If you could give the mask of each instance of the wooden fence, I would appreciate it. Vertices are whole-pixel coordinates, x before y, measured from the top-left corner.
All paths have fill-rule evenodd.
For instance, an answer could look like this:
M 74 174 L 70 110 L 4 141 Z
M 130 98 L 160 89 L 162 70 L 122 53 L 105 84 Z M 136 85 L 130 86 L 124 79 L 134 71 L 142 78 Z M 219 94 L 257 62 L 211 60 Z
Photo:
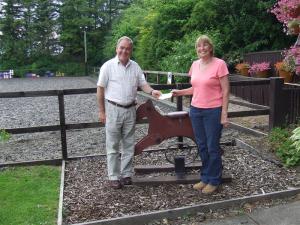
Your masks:
M 267 106 L 271 105 L 270 104 L 269 97 L 270 99 L 270 79 L 268 78 L 264 79 L 260 78 L 259 79 L 237 75 L 230 75 L 230 81 L 245 81 L 244 83 L 245 85 L 234 85 L 236 86 L 231 85 L 231 90 L 230 90 L 232 94 L 243 99 L 252 103 Z M 255 85 L 246 85 L 247 83 L 246 81 L 255 81 Z
M 62 160 L 71 159 L 68 155 L 66 133 L 67 130 L 94 128 L 103 127 L 103 124 L 98 122 L 82 123 L 70 124 L 66 124 L 65 111 L 65 107 L 64 96 L 67 95 L 90 94 L 96 94 L 96 88 L 88 88 L 84 89 L 74 89 L 58 90 L 36 91 L 16 92 L 12 92 L 0 93 L 0 98 L 14 98 L 33 97 L 56 96 L 58 100 L 59 110 L 59 125 L 53 125 L 33 127 L 7 128 L 1 127 L 11 134 L 33 133 L 37 132 L 60 131 L 61 135 L 61 142 Z M 269 109 L 265 107 L 259 107 L 254 110 L 241 111 L 237 112 L 230 112 L 228 117 L 241 117 L 259 115 L 265 115 L 269 114 Z M 159 90 L 180 89 L 187 88 L 191 85 L 187 83 L 185 84 L 170 84 L 150 85 L 155 89 Z M 182 97 L 181 96 L 177 98 L 177 110 L 180 111 L 183 109 Z M 45 163 L 45 159 L 41 161 L 27 162 L 22 162 L 19 164 L 34 164 Z M 48 160 L 50 164 L 53 163 L 57 163 L 58 158 L 54 160 Z M 231 85 L 238 85 L 236 82 Z M 147 123 L 145 120 L 140 123 Z M 254 83 L 251 80 L 250 83 Z

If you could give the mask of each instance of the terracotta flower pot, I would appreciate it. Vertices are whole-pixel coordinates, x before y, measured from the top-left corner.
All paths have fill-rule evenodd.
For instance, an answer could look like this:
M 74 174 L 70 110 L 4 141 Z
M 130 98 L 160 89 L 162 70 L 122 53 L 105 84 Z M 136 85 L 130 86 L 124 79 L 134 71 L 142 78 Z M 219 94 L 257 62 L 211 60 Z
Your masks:
M 262 78 L 267 78 L 268 76 L 268 70 L 264 70 L 266 71 L 259 71 L 255 73 L 255 77 Z
M 284 82 L 287 83 L 291 82 L 292 80 L 293 74 L 292 72 L 288 72 L 283 70 L 279 70 L 278 73 L 279 77 L 280 77 L 284 78 Z
M 250 68 L 243 68 L 239 70 L 239 73 L 244 76 L 249 76 L 249 71 L 248 73 L 249 69 Z

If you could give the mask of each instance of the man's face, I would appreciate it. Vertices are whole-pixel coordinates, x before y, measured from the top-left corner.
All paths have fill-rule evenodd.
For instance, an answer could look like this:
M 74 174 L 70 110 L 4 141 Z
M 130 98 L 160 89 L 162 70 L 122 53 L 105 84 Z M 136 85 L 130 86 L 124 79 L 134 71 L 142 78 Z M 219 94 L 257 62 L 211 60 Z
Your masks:
M 116 48 L 116 52 L 118 57 L 122 64 L 126 64 L 129 60 L 131 55 L 132 49 L 131 43 L 128 40 L 124 39 L 118 44 L 118 46 Z

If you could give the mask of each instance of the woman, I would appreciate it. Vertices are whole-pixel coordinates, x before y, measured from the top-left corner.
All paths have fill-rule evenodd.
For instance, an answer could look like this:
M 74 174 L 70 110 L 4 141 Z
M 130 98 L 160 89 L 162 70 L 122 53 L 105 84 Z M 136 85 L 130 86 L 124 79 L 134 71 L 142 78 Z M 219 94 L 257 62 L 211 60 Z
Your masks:
M 229 73 L 225 62 L 218 58 L 214 57 L 214 47 L 210 38 L 206 35 L 202 35 L 197 40 L 195 44 L 196 51 L 199 59 L 194 61 L 189 71 L 189 76 L 191 76 L 191 88 L 180 90 L 172 90 L 173 96 L 193 95 L 190 110 L 190 116 L 195 137 L 202 163 L 201 177 L 201 181 L 193 186 L 193 188 L 207 194 L 213 193 L 221 183 L 222 171 L 222 162 L 219 143 L 223 126 L 227 127 L 229 122 L 227 117 L 229 96 L 229 84 L 228 75 Z

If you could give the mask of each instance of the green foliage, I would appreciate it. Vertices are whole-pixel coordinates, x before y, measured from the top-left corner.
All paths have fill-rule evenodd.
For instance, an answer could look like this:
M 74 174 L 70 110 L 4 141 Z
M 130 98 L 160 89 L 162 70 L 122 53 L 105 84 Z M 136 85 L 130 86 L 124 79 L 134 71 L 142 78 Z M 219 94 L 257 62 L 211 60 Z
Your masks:
M 130 3 L 130 0 L 72 0 L 60 1 L 52 0 L 48 1 L 42 0 L 28 0 L 24 1 L 6 0 L 1 2 L 3 2 L 0 14 L 0 30 L 3 35 L 0 35 L 0 70 L 4 70 L 13 69 L 18 72 L 15 74 L 20 77 L 29 72 L 35 72 L 42 75 L 45 71 L 57 72 L 62 67 L 68 75 L 74 75 L 81 74 L 84 69 L 84 29 L 86 32 L 86 39 L 88 62 L 89 66 L 99 66 L 102 61 L 103 38 L 110 28 L 112 20 L 118 16 L 121 11 Z M 70 66 L 77 65 L 71 68 L 65 68 L 66 65 Z M 64 63 L 64 66 L 59 65 Z
M 143 68 L 150 69 L 160 69 L 160 62 L 162 58 L 169 55 L 172 50 L 173 42 L 182 38 L 185 34 L 183 30 L 184 25 L 188 19 L 191 11 L 196 0 L 180 0 L 176 1 L 152 0 L 139 0 L 132 4 L 128 9 L 124 11 L 121 17 L 113 23 L 112 32 L 107 35 L 105 45 L 104 54 L 106 58 L 110 58 L 114 54 L 116 40 L 124 35 L 131 37 L 134 42 L 134 49 L 133 56 Z
M 179 41 L 175 41 L 173 44 L 171 54 L 163 58 L 161 62 L 160 67 L 163 71 L 169 71 L 176 72 L 187 73 L 193 61 L 198 59 L 195 48 L 195 42 L 198 37 L 202 34 L 206 34 L 210 36 L 214 44 L 215 48 L 215 55 L 219 56 L 223 54 L 221 53 L 222 49 L 222 42 L 221 35 L 219 31 L 208 31 L 201 33 L 196 31 L 186 35 Z
M 10 139 L 11 135 L 3 129 L 1 129 L 0 132 L 0 143 L 3 142 L 4 142 Z
M 247 1 L 225 0 L 224 1 L 212 0 L 201 0 L 195 5 L 190 19 L 186 25 L 185 29 L 188 33 L 194 30 L 204 30 L 208 28 L 218 30 L 222 33 L 223 45 L 222 50 L 224 58 L 231 67 L 238 62 L 243 54 L 249 52 L 267 50 L 276 50 L 285 48 L 288 43 L 292 43 L 292 38 L 288 37 L 281 31 L 282 29 L 281 25 L 276 21 L 275 17 L 268 12 L 269 8 L 274 5 L 275 0 L 263 1 L 259 0 Z
M 289 167 L 299 165 L 300 163 L 300 153 L 299 142 L 300 138 L 299 131 L 300 129 L 296 129 L 293 131 L 294 135 L 292 135 L 291 127 L 287 128 L 274 128 L 271 133 L 269 139 L 272 148 L 275 152 L 277 156 L 281 159 L 285 166 Z
M 113 22 L 112 27 L 109 34 L 105 36 L 105 43 L 103 51 L 104 59 L 105 60 L 107 60 L 113 57 L 114 57 L 115 53 L 116 44 L 118 39 L 123 36 L 126 36 L 131 37 L 134 43 L 134 48 L 136 48 L 136 44 L 138 41 L 138 36 L 143 20 L 144 22 L 145 15 L 147 15 L 147 9 L 142 5 L 144 4 L 132 4 L 129 8 L 123 11 L 122 15 Z M 135 51 L 133 53 L 135 56 Z
M 105 44 L 110 50 L 110 56 L 114 55 L 114 45 L 117 38 L 126 34 L 135 40 L 135 45 L 134 56 L 144 69 L 149 70 L 161 70 L 177 72 L 186 72 L 190 66 L 191 60 L 195 59 L 193 40 L 198 34 L 209 34 L 215 39 L 216 49 L 216 55 L 224 59 L 233 70 L 235 64 L 241 61 L 244 53 L 265 50 L 276 50 L 284 48 L 293 41 L 291 37 L 287 37 L 282 31 L 281 25 L 277 22 L 275 18 L 268 10 L 275 2 L 275 0 L 264 1 L 260 0 L 247 1 L 227 0 L 222 1 L 216 0 L 182 0 L 174 1 L 152 0 L 148 1 L 144 0 L 138 0 L 122 13 L 122 17 L 114 23 L 112 32 L 107 35 Z M 105 52 L 109 52 L 107 48 Z
M 58 65 L 57 70 L 67 75 L 79 76 L 83 76 L 85 74 L 84 69 L 84 65 L 79 63 L 73 62 L 67 62 L 60 65 Z
M 60 169 L 59 167 L 47 166 L 35 166 L 33 167 L 26 167 L 10 168 L 0 171 L 0 224 L 10 225 L 23 224 L 56 224 L 58 201 L 59 197 Z
M 300 152 L 300 127 L 297 128 L 292 131 L 293 135 L 289 138 L 293 141 L 293 146 L 296 148 L 297 152 Z

